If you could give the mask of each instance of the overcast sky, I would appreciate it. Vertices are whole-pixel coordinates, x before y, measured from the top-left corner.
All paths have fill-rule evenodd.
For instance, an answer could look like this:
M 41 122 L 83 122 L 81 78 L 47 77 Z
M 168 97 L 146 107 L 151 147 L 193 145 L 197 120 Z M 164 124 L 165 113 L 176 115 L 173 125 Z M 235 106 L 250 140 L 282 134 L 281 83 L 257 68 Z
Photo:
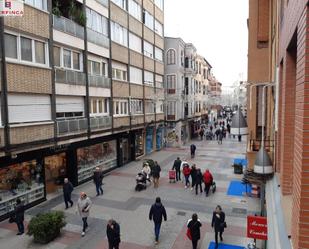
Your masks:
M 179 37 L 183 38 L 185 42 L 194 44 L 198 53 L 206 58 L 213 67 L 213 71 L 217 79 L 222 82 L 224 86 L 232 85 L 234 81 L 238 80 L 242 73 L 242 78 L 246 79 L 247 72 L 247 36 L 248 0 L 165 0 L 165 36 Z

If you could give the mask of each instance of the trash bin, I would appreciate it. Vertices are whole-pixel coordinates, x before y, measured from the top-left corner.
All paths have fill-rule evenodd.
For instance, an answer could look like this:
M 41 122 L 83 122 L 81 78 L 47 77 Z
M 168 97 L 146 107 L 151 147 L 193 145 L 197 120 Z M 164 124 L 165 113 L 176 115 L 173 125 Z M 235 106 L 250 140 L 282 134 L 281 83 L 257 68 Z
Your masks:
M 243 174 L 243 165 L 241 164 L 235 164 L 233 165 L 234 169 L 234 174 Z

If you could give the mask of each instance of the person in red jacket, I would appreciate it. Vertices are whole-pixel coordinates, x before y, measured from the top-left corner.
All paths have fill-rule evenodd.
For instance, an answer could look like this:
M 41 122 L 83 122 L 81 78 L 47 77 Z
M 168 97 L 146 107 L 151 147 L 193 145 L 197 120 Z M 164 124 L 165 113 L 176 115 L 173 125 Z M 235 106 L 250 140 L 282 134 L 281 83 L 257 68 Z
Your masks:
M 203 176 L 203 180 L 205 185 L 205 189 L 206 197 L 208 196 L 209 192 L 209 190 L 213 182 L 213 177 L 209 170 L 210 169 L 207 169 L 204 174 Z
M 189 179 L 191 171 L 191 170 L 188 164 L 186 164 L 186 166 L 185 164 L 183 168 L 183 172 L 185 179 L 185 187 L 186 189 L 189 185 L 190 188 L 190 183 Z

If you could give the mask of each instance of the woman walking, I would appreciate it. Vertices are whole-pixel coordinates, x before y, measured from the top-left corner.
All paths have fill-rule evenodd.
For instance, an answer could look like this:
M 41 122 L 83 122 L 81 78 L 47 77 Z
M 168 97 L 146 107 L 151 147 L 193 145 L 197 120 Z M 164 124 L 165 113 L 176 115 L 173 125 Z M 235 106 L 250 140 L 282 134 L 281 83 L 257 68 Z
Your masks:
M 185 164 L 187 165 L 184 165 L 183 172 L 185 179 L 185 187 L 186 189 L 189 185 L 190 188 L 190 183 L 189 178 L 191 171 L 189 165 Z
M 200 228 L 202 225 L 196 213 L 195 212 L 192 216 L 192 219 L 189 220 L 187 226 L 189 230 L 190 228 L 190 232 L 192 240 L 192 247 L 193 249 L 197 249 L 198 240 L 200 239 Z
M 121 241 L 120 238 L 120 227 L 118 223 L 115 220 L 111 219 L 110 221 L 109 219 L 106 230 L 108 240 L 109 248 L 110 249 L 119 249 L 119 245 Z
M 92 203 L 89 197 L 87 196 L 85 192 L 81 192 L 80 194 L 80 198 L 78 199 L 77 206 L 77 210 L 82 219 L 83 225 L 82 236 L 85 236 L 86 229 L 88 228 L 87 218 L 89 217 L 89 213 Z
M 191 176 L 192 182 L 191 189 L 192 191 L 195 186 L 196 182 L 196 177 L 197 173 L 196 166 L 194 163 L 191 168 L 190 174 Z
M 211 224 L 214 229 L 215 233 L 215 238 L 216 246 L 215 248 L 217 249 L 218 247 L 218 233 L 220 236 L 221 243 L 223 241 L 223 237 L 222 237 L 224 230 L 225 227 L 226 229 L 225 214 L 222 210 L 221 206 L 219 205 L 218 205 L 213 213 L 212 222 Z
M 197 169 L 196 175 L 195 186 L 196 195 L 198 195 L 198 188 L 200 188 L 200 193 L 204 192 L 203 191 L 202 189 L 203 175 L 201 171 L 201 169 Z

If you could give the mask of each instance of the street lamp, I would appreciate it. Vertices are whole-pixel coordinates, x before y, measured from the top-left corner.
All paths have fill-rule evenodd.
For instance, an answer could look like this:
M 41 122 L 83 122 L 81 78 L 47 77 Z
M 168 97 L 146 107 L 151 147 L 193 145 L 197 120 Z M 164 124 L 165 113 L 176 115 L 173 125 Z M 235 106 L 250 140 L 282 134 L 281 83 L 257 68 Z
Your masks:
M 246 120 L 243 115 L 240 109 L 241 109 L 238 105 L 238 109 L 235 115 L 233 115 L 232 120 L 231 131 L 231 135 L 237 135 L 239 140 L 240 142 L 241 140 L 241 136 L 243 135 L 247 135 L 248 133 L 248 128 Z

